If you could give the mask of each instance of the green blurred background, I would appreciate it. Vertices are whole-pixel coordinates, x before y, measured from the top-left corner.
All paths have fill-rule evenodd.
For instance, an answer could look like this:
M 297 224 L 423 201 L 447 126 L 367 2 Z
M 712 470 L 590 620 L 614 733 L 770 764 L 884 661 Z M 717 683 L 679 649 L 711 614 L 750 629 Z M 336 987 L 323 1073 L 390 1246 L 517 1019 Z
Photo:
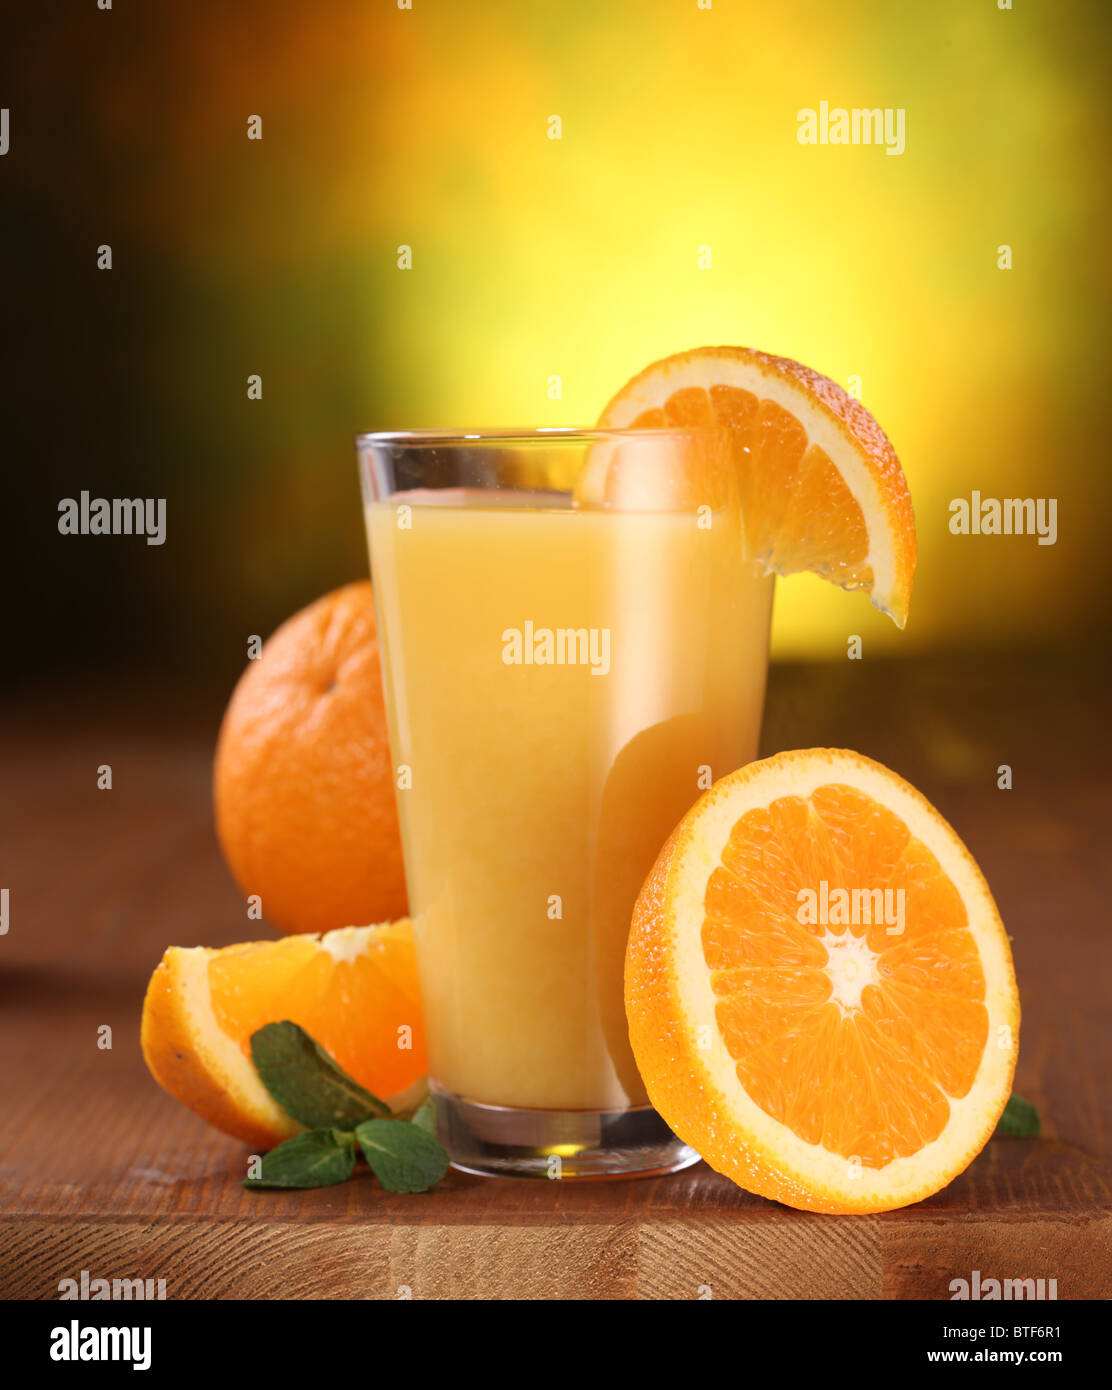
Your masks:
M 1107 618 L 1109 480 L 1104 457 L 1108 268 L 1107 6 L 938 0 L 929 5 L 779 1 L 618 0 L 524 5 L 518 0 L 416 0 L 407 12 L 390 0 L 116 1 L 110 13 L 70 0 L 5 16 L 0 52 L 0 103 L 9 106 L 11 149 L 0 161 L 4 432 L 5 682 L 17 684 L 99 672 L 151 674 L 224 688 L 245 660 L 245 643 L 324 590 L 367 572 L 351 436 L 366 428 L 590 423 L 623 380 L 655 357 L 698 344 L 741 343 L 796 357 L 860 391 L 902 456 L 917 510 L 921 563 L 908 626 L 901 634 L 864 602 L 805 577 L 778 586 L 774 655 L 843 657 L 850 632 L 872 653 L 1086 646 Z M 129 537 L 59 537 L 57 502 L 84 489 L 98 496 L 166 496 L 168 540 L 160 549 Z M 1057 497 L 1059 542 L 950 536 L 948 502 L 976 488 L 986 495 Z M 796 112 L 826 99 L 832 106 L 905 108 L 906 151 L 798 144 Z M 95 268 L 99 244 L 112 244 L 114 269 Z M 263 399 L 247 400 L 248 374 L 262 375 Z M 263 140 L 247 140 L 249 116 L 262 116 Z M 397 268 L 400 245 L 412 246 L 412 270 Z

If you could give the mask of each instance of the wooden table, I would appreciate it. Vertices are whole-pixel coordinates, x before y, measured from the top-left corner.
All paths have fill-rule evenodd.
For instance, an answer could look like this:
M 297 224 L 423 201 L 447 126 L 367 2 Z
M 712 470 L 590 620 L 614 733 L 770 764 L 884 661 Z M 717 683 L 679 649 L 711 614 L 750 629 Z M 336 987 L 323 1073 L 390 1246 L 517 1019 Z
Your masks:
M 432 1194 L 391 1197 L 368 1179 L 310 1193 L 247 1193 L 238 1186 L 246 1151 L 173 1103 L 147 1076 L 137 1043 L 144 986 L 166 943 L 219 945 L 258 933 L 221 862 L 210 820 L 210 758 L 221 702 L 85 691 L 8 703 L 0 727 L 0 885 L 10 888 L 10 931 L 0 938 L 0 1038 L 4 1063 L 0 1220 L 0 1295 L 51 1299 L 65 1277 L 166 1278 L 168 1298 L 366 1297 L 575 1298 L 947 1298 L 950 1279 L 983 1276 L 1057 1279 L 1059 1298 L 1107 1297 L 1112 1283 L 1112 1186 L 1109 1164 L 1112 960 L 1102 874 L 1112 830 L 1101 707 L 1087 695 L 1104 681 L 1057 658 L 999 663 L 968 658 L 925 663 L 782 666 L 772 671 L 765 748 L 823 744 L 858 748 L 906 774 L 948 815 L 982 864 L 1013 938 L 1024 1011 L 1017 1089 L 1041 1109 L 1045 1133 L 1038 1141 L 994 1141 L 966 1173 L 930 1201 L 885 1216 L 841 1218 L 798 1213 L 743 1193 L 702 1165 L 668 1178 L 595 1184 L 482 1180 L 452 1173 Z M 113 790 L 97 790 L 97 766 L 112 765 Z M 996 788 L 998 765 L 1013 767 L 1013 790 Z M 112 1049 L 97 1047 L 100 1026 L 112 1028 Z

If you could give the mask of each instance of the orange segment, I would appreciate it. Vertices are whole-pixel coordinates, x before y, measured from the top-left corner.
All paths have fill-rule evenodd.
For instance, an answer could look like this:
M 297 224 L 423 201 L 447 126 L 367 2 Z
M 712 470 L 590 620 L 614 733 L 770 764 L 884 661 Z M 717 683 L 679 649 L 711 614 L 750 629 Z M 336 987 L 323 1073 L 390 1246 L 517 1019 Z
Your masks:
M 868 591 L 873 604 L 904 626 L 916 561 L 914 518 L 906 481 L 891 443 L 871 414 L 835 382 L 793 360 L 745 348 L 719 347 L 691 350 L 654 363 L 628 382 L 601 413 L 600 428 L 640 428 L 722 426 L 729 427 L 747 546 L 752 557 L 768 571 L 782 575 L 809 570 L 843 587 Z M 607 505 L 618 491 L 611 473 L 619 460 L 602 458 L 582 478 L 575 494 L 582 505 Z
M 954 831 L 912 787 L 886 768 L 850 752 L 813 750 L 780 754 L 723 778 L 689 811 L 663 850 L 637 902 L 626 960 L 626 1001 L 632 1047 L 651 1100 L 675 1131 L 715 1167 L 750 1190 L 809 1210 L 877 1212 L 920 1200 L 943 1187 L 972 1160 L 991 1134 L 1009 1096 L 1018 1040 L 1019 1008 L 1007 938 L 984 879 Z
M 352 1077 L 398 1110 L 420 1086 L 427 1067 L 411 923 L 405 920 L 378 926 L 340 929 L 324 935 L 291 936 L 279 941 L 242 943 L 221 949 L 171 947 L 166 951 L 148 986 L 142 1017 L 142 1048 L 150 1071 L 163 1088 L 218 1129 L 260 1147 L 270 1147 L 300 1129 L 271 1099 L 250 1062 L 250 1036 L 266 1023 L 288 1019 L 306 1029 Z

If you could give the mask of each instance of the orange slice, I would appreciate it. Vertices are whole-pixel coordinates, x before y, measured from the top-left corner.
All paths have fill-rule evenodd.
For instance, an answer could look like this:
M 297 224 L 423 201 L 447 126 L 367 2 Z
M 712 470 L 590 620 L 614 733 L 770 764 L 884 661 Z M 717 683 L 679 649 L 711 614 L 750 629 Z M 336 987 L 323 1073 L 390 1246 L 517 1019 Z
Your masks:
M 874 605 L 904 627 L 916 562 L 916 540 L 913 512 L 905 477 L 891 443 L 873 416 L 834 381 L 793 360 L 739 347 L 708 347 L 680 353 L 653 364 L 631 379 L 606 406 L 599 420 L 599 428 L 644 428 L 717 425 L 729 427 L 748 552 L 766 571 L 784 575 L 808 570 L 844 588 L 866 590 Z M 615 494 L 614 452 L 598 450 L 577 486 L 576 499 L 586 505 L 607 505 Z
M 626 957 L 625 994 L 632 1047 L 651 1101 L 672 1128 L 712 1166 L 753 1192 L 806 1210 L 872 1213 L 914 1203 L 938 1191 L 966 1167 L 987 1142 L 1009 1097 L 1018 1045 L 1019 1006 L 1008 940 L 988 887 L 961 840 L 931 805 L 897 774 L 853 752 L 816 749 L 779 754 L 727 776 L 705 793 L 674 831 L 645 882 L 636 906 Z
M 153 973 L 144 1001 L 141 1036 L 144 1057 L 154 1078 L 170 1094 L 219 1130 L 264 1149 L 271 1147 L 301 1129 L 279 1108 L 262 1084 L 250 1059 L 250 1036 L 266 1023 L 289 1019 L 306 1029 L 354 1079 L 400 1111 L 420 1092 L 427 1067 L 411 923 L 404 919 L 394 923 L 233 945 L 222 949 L 170 947 Z

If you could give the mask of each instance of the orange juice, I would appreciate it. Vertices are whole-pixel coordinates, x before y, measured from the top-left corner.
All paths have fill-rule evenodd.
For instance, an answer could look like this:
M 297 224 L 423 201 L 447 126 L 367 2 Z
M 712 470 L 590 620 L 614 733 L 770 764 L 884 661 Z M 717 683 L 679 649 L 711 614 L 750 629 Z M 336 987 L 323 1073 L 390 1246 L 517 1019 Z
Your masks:
M 700 525 L 691 513 L 578 511 L 561 495 L 463 490 L 400 493 L 367 507 L 367 520 L 412 918 L 415 924 L 431 1078 L 442 1088 L 484 1105 L 561 1110 L 620 1109 L 648 1104 L 628 1043 L 622 983 L 625 946 L 634 899 L 665 838 L 709 783 L 757 756 L 773 585 L 743 561 L 736 524 Z

